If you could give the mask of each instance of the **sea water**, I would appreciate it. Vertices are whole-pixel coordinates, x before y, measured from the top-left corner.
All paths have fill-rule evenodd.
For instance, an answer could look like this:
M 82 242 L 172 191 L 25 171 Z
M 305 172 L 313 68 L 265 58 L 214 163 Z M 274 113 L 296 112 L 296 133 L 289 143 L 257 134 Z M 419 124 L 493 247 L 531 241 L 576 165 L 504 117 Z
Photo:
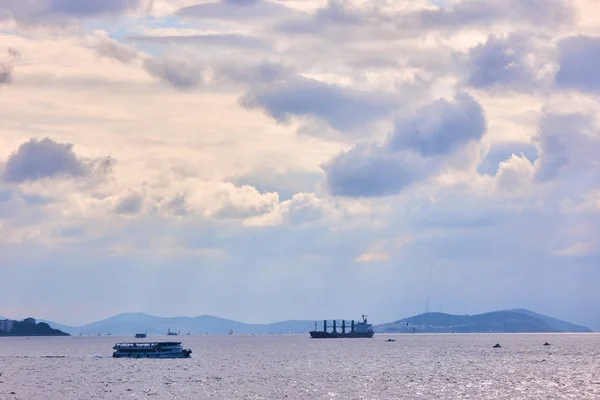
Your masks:
M 133 337 L 74 337 L 0 338 L 0 399 L 228 399 L 579 399 L 600 399 L 600 334 L 554 334 L 388 335 L 380 334 L 371 339 L 310 339 L 307 335 L 207 336 L 151 337 L 142 340 L 181 340 L 185 347 L 194 350 L 190 359 L 112 359 L 112 346 L 119 341 L 134 341 Z M 396 338 L 396 342 L 385 342 L 390 337 Z M 497 343 L 502 344 L 500 350 L 492 347 Z

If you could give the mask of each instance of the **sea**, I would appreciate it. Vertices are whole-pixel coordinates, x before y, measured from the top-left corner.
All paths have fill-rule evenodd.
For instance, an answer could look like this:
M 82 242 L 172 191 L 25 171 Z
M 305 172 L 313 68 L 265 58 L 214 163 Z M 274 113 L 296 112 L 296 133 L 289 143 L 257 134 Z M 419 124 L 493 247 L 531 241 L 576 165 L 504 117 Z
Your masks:
M 131 337 L 106 336 L 98 337 L 29 337 L 0 338 L 0 400 L 33 399 L 87 400 L 92 399 L 476 399 L 600 399 L 600 334 L 435 334 L 377 335 L 371 339 L 311 339 L 306 335 L 233 335 L 228 336 L 195 335 L 174 337 L 149 337 L 145 340 L 178 340 L 193 351 L 190 359 L 112 359 L 112 346 L 118 341 L 136 341 Z M 498 342 L 502 348 L 492 348 Z M 392 337 L 396 342 L 385 342 Z

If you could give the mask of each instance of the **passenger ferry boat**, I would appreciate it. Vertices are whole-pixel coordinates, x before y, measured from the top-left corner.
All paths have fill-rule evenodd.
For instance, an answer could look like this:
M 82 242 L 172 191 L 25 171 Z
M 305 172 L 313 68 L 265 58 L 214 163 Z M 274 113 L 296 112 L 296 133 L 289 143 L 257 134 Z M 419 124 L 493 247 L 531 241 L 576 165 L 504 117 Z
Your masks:
M 121 343 L 116 343 L 113 348 L 115 350 L 113 353 L 113 357 L 118 358 L 189 358 L 192 351 L 189 349 L 185 349 L 181 346 L 181 342 L 123 342 Z

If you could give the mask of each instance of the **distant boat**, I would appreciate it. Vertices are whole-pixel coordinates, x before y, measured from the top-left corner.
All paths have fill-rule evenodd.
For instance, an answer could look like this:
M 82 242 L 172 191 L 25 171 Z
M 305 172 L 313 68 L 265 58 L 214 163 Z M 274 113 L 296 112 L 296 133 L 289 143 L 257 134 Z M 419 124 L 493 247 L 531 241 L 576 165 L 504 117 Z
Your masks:
M 187 336 L 191 335 L 191 333 L 188 329 L 187 335 L 186 333 Z
M 231 328 L 228 333 L 228 335 L 232 335 L 234 332 Z
M 177 333 L 170 331 L 170 328 L 168 328 L 168 330 L 167 335 L 170 336 L 176 336 L 180 334 L 180 331 L 177 332 Z
M 135 338 L 146 338 L 147 336 L 147 331 L 144 333 L 139 333 L 135 334 Z
M 390 338 L 385 341 L 387 342 L 395 342 L 395 339 L 392 339 Z

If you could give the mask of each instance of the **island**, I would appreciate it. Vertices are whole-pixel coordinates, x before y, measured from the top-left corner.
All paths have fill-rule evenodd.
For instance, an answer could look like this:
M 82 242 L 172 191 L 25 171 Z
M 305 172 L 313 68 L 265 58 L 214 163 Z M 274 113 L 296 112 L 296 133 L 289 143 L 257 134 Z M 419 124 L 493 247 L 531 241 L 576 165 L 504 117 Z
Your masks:
M 46 323 L 43 322 L 37 323 L 34 318 L 27 318 L 22 321 L 11 320 L 5 319 L 0 321 L 0 336 L 70 336 L 69 334 L 60 330 L 52 328 Z
M 535 333 L 568 332 L 592 332 L 589 328 L 573 324 L 523 309 L 515 309 L 511 310 L 497 311 L 474 315 L 456 315 L 432 312 L 422 314 L 389 323 L 377 325 L 374 330 L 378 333 Z

